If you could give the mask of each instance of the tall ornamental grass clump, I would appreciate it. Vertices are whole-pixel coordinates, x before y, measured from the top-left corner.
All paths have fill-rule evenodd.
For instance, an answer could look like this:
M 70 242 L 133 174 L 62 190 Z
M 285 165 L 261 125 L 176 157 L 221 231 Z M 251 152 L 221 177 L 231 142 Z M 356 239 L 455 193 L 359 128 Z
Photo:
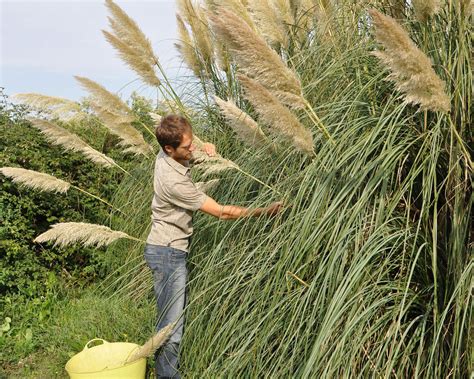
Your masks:
M 270 85 L 285 79 L 278 67 L 259 66 L 258 54 L 238 49 L 229 30 L 220 30 L 239 20 L 241 27 L 265 38 L 249 2 L 245 8 L 233 9 L 230 2 L 210 7 L 207 34 L 224 45 L 215 52 L 215 61 L 202 60 L 197 39 L 193 47 L 196 54 L 190 68 L 202 67 L 198 77 L 205 93 L 214 93 L 220 100 L 198 103 L 206 130 L 213 134 L 221 153 L 269 185 L 270 189 L 240 175 L 229 173 L 220 176 L 220 184 L 210 193 L 221 202 L 259 205 L 272 200 L 283 199 L 289 207 L 277 220 L 259 219 L 223 223 L 202 215 L 196 217 L 190 264 L 191 268 L 190 296 L 183 350 L 184 371 L 190 375 L 272 377 L 464 377 L 471 371 L 469 328 L 472 322 L 472 248 L 470 215 L 472 204 L 472 161 L 469 150 L 472 94 L 470 12 L 467 4 L 447 3 L 426 19 L 416 19 L 416 9 L 407 6 L 395 13 L 385 2 L 353 2 L 315 2 L 310 10 L 312 26 L 302 37 L 298 22 L 287 25 L 288 44 L 268 44 L 301 83 L 303 105 L 294 107 Z M 249 76 L 278 99 L 312 135 L 314 156 L 303 152 L 277 129 L 279 115 L 263 97 L 248 98 L 248 84 L 240 74 Z M 241 122 L 253 117 L 265 135 L 274 140 L 274 150 L 240 143 L 234 125 L 222 102 L 230 99 L 242 110 Z M 137 296 L 152 285 L 146 269 L 142 275 L 134 275 L 126 291 Z M 222 51 L 227 51 L 228 69 L 220 68 Z M 267 70 L 265 74 L 244 63 L 248 54 L 255 66 Z M 244 9 L 254 21 L 253 28 L 240 13 Z M 134 201 L 146 204 L 150 191 Z M 233 11 L 231 23 L 223 17 Z M 240 44 L 251 48 L 252 39 Z M 140 257 L 142 246 L 137 246 L 136 257 Z
M 219 179 L 208 192 L 220 202 L 257 206 L 276 200 L 285 201 L 285 211 L 274 219 L 262 218 L 222 222 L 201 214 L 195 218 L 195 233 L 189 258 L 190 271 L 189 294 L 182 354 L 182 371 L 192 377 L 467 377 L 472 370 L 470 327 L 472 323 L 472 160 L 470 152 L 472 115 L 472 5 L 470 1 L 425 2 L 359 1 L 204 1 L 178 1 L 179 48 L 199 90 L 193 102 L 182 104 L 166 79 L 152 82 L 167 96 L 167 107 L 192 117 L 197 134 L 215 142 L 221 155 L 214 160 L 197 157 L 195 180 Z M 120 265 L 103 285 L 104 292 L 113 291 L 116 296 L 151 297 L 152 280 L 142 258 L 143 242 L 149 231 L 153 154 L 146 154 L 125 177 L 112 203 L 119 210 L 111 229 L 127 233 L 126 240 L 110 246 L 108 253 L 120 259 Z M 129 38 L 123 29 L 110 22 L 118 38 Z M 107 1 L 116 18 L 127 18 Z M 124 46 L 107 37 L 118 50 Z

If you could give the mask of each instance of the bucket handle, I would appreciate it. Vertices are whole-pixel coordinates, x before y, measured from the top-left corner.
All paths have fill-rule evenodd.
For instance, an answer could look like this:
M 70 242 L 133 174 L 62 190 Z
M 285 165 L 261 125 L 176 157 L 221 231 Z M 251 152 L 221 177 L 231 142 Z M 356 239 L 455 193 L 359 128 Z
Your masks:
M 95 338 L 87 342 L 83 350 L 86 350 L 90 348 L 89 344 L 90 344 L 95 341 L 102 341 L 102 344 L 109 343 L 109 342 L 103 339 L 99 338 Z

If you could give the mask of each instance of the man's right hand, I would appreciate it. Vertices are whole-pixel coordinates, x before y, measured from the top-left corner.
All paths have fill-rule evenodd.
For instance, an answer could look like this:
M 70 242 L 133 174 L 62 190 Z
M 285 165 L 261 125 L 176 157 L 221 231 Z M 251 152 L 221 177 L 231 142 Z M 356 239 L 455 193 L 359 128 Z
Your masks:
M 283 206 L 283 202 L 279 201 L 280 202 L 275 202 L 266 207 L 265 212 L 268 216 L 274 216 L 276 215 L 282 210 Z

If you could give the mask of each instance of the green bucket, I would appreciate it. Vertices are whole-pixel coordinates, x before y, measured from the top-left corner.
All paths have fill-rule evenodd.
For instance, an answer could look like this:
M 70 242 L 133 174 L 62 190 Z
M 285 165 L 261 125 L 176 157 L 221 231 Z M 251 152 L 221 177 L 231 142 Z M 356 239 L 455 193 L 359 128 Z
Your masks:
M 100 338 L 95 338 L 87 343 L 82 351 L 71 358 L 67 363 L 65 368 L 71 379 L 144 379 L 146 371 L 146 359 L 142 358 L 136 361 L 126 364 L 125 363 L 130 355 L 141 346 L 133 343 L 116 342 L 110 343 Z M 103 343 L 97 346 L 89 347 L 93 341 L 100 341 Z

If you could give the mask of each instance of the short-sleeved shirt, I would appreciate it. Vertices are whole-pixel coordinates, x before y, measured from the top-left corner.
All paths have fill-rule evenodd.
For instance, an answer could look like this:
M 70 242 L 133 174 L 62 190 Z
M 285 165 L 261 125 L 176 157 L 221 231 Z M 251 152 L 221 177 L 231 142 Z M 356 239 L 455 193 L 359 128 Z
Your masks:
M 190 168 L 182 165 L 170 157 L 161 150 L 156 159 L 154 171 L 154 194 L 151 207 L 152 209 L 152 226 L 146 242 L 155 245 L 168 246 L 188 252 L 189 239 L 193 232 L 192 219 L 193 211 L 200 209 L 207 197 L 202 191 L 198 190 L 192 181 L 190 175 Z

